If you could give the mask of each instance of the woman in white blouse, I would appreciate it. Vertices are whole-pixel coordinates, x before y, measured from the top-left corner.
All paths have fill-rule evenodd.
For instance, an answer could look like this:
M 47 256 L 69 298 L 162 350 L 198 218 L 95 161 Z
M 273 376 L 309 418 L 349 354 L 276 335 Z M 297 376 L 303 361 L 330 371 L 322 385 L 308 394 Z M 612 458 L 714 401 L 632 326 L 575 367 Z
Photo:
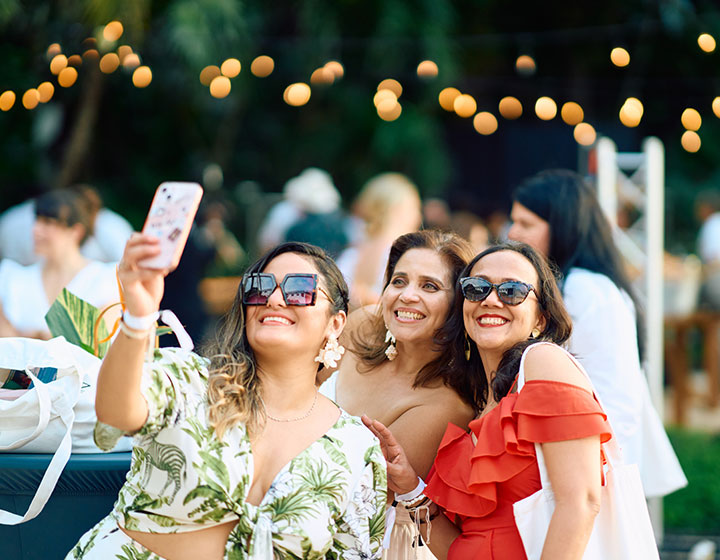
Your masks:
M 646 379 L 642 370 L 644 325 L 641 309 L 623 265 L 622 258 L 612 239 L 611 228 L 600 207 L 593 189 L 575 172 L 564 170 L 550 170 L 539 173 L 522 183 L 514 192 L 511 216 L 513 224 L 509 232 L 510 239 L 526 242 L 545 255 L 558 269 L 564 302 L 573 322 L 573 332 L 568 348 L 585 367 L 601 399 L 628 463 L 637 463 L 640 469 L 646 496 L 661 496 L 685 486 L 687 482 L 658 416 L 651 403 Z

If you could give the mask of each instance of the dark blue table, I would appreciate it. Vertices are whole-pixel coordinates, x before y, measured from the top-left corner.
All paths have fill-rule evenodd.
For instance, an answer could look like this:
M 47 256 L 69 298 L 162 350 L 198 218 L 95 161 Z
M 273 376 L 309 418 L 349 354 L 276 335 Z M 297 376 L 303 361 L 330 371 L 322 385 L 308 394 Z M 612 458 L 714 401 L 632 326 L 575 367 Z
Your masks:
M 0 525 L 0 560 L 62 560 L 82 534 L 110 512 L 130 465 L 131 452 L 101 454 L 72 454 L 50 499 L 39 516 L 23 524 L 12 526 Z M 15 454 L 1 453 L 0 458 L 0 508 L 19 514 L 26 512 L 52 455 L 40 454 Z

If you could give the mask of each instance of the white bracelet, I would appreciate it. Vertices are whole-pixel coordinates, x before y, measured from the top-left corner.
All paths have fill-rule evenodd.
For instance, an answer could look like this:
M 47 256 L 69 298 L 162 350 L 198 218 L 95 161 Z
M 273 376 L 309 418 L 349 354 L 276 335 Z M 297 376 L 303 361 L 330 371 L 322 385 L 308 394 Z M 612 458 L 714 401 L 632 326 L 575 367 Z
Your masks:
M 399 494 L 395 493 L 395 501 L 400 502 L 409 502 L 413 501 L 421 495 L 426 486 L 425 482 L 418 476 L 418 483 L 416 487 L 411 491 L 407 493 L 398 495 Z
M 122 319 L 128 327 L 135 330 L 142 331 L 146 331 L 153 327 L 160 316 L 160 312 L 155 312 L 148 315 L 138 317 L 133 315 L 127 311 L 122 314 Z
M 142 331 L 135 330 L 128 326 L 123 319 L 119 322 L 120 329 L 124 334 L 130 338 L 134 339 L 143 340 L 148 340 L 150 335 L 150 328 Z

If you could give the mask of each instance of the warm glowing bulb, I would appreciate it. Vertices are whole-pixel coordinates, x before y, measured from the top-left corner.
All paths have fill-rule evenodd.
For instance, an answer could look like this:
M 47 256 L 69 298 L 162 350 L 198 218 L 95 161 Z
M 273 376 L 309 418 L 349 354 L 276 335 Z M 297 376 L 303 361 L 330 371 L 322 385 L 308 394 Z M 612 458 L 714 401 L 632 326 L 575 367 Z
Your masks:
M 516 63 L 516 69 L 520 74 L 525 75 L 531 75 L 535 73 L 536 69 L 536 65 L 535 61 L 531 56 L 527 55 L 522 55 L 517 58 Z
M 584 112 L 581 106 L 577 103 L 571 101 L 563 104 L 561 111 L 561 117 L 566 124 L 573 126 L 578 124 L 584 120 Z
M 702 119 L 698 111 L 692 108 L 686 108 L 683 112 L 681 116 L 681 121 L 684 127 L 688 130 L 692 131 L 696 131 L 700 128 L 702 123 Z
M 228 96 L 231 90 L 231 83 L 229 79 L 225 76 L 220 75 L 213 78 L 209 86 L 211 95 L 216 98 L 224 98 Z
M 612 49 L 610 56 L 611 62 L 615 65 L 619 67 L 624 67 L 630 64 L 630 56 L 627 50 L 621 47 L 616 47 Z
M 98 50 L 94 49 L 88 49 L 82 54 L 83 58 L 90 60 L 98 60 L 99 58 L 99 54 Z
M 422 78 L 432 78 L 437 77 L 439 71 L 437 64 L 433 61 L 429 60 L 425 60 L 420 62 L 417 68 L 417 75 Z
M 334 83 L 335 76 L 332 71 L 324 67 L 320 67 L 313 71 L 310 80 L 312 84 L 321 84 L 328 85 Z
M 5 111 L 10 110 L 13 106 L 16 100 L 16 95 L 13 91 L 7 90 L 0 95 L 0 110 Z
M 642 116 L 642 112 L 638 111 L 636 106 L 632 104 L 625 103 L 621 108 L 619 114 L 619 118 L 622 124 L 627 127 L 632 128 L 637 127 L 640 123 Z
M 380 103 L 386 100 L 390 99 L 394 102 L 397 102 L 397 98 L 396 94 L 392 91 L 388 89 L 381 89 L 374 95 L 373 102 L 376 107 L 378 107 Z
M 712 109 L 716 117 L 720 118 L 720 97 L 715 97 L 712 103 Z
M 48 59 L 52 59 L 55 56 L 61 53 L 62 51 L 61 47 L 59 43 L 52 43 L 48 48 L 46 52 Z
M 200 77 L 199 78 L 201 83 L 206 86 L 209 86 L 213 79 L 221 75 L 221 71 L 219 67 L 215 65 L 209 65 L 204 68 L 200 73 Z
M 309 100 L 311 96 L 311 90 L 308 84 L 302 83 L 294 83 L 286 88 L 284 97 L 289 105 L 294 106 L 301 106 L 306 104 Z
M 106 41 L 113 42 L 118 40 L 122 36 L 124 29 L 122 24 L 118 21 L 112 21 L 106 25 L 103 30 L 103 36 Z
M 132 49 L 130 46 L 126 45 L 122 45 L 118 47 L 117 52 L 119 58 L 121 63 L 124 63 L 124 59 L 130 54 L 134 51 Z
M 62 54 L 58 54 L 53 57 L 50 63 L 50 69 L 53 75 L 58 75 L 61 70 L 65 68 L 68 64 L 68 60 L 66 56 Z
M 698 37 L 697 41 L 700 48 L 705 52 L 713 52 L 716 47 L 716 41 L 712 35 L 704 33 Z
M 579 144 L 587 146 L 591 145 L 595 142 L 596 138 L 596 132 L 594 128 L 589 124 L 584 122 L 576 125 L 573 132 L 573 135 L 575 139 Z
M 473 126 L 477 132 L 483 135 L 489 135 L 495 132 L 499 126 L 496 117 L 492 113 L 486 112 L 478 112 L 473 119 Z
M 341 79 L 344 75 L 344 69 L 341 63 L 337 61 L 333 60 L 326 63 L 324 67 L 329 70 L 335 75 L 335 79 Z
M 699 136 L 695 131 L 688 130 L 682 134 L 681 141 L 682 147 L 687 151 L 691 153 L 695 153 L 700 149 L 701 145 L 701 140 Z
M 220 68 L 223 75 L 229 78 L 233 78 L 237 76 L 241 70 L 241 64 L 239 60 L 234 58 L 229 58 L 223 62 Z
M 76 54 L 69 57 L 68 58 L 68 65 L 74 66 L 77 67 L 82 65 L 82 58 L 80 55 Z
M 122 63 L 124 68 L 129 69 L 134 69 L 140 66 L 141 62 L 140 58 L 138 54 L 133 52 L 128 54 L 124 59 Z
M 537 115 L 540 119 L 548 121 L 553 119 L 557 114 L 557 106 L 555 102 L 551 97 L 544 96 L 537 99 L 535 106 L 535 111 Z
M 36 88 L 32 88 L 27 90 L 24 94 L 22 98 L 22 103 L 25 108 L 29 110 L 33 109 L 38 106 L 39 100 L 39 94 Z
M 439 95 L 439 102 L 442 108 L 453 113 L 454 109 L 454 102 L 455 98 L 461 94 L 459 90 L 453 87 L 449 87 L 442 90 Z
M 58 82 L 60 86 L 67 88 L 72 86 L 76 82 L 78 75 L 77 70 L 73 67 L 67 67 L 62 69 L 58 75 Z
M 151 69 L 147 66 L 140 66 L 134 70 L 132 77 L 132 81 L 134 86 L 138 88 L 145 88 L 151 83 L 152 79 L 152 73 Z
M 522 114 L 523 109 L 521 102 L 517 98 L 510 96 L 506 96 L 500 100 L 498 106 L 500 114 L 505 118 L 511 120 L 519 118 Z
M 397 99 L 386 99 L 378 104 L 377 108 L 378 116 L 382 119 L 389 122 L 398 119 L 403 109 Z
M 477 108 L 477 104 L 475 100 L 471 95 L 465 94 L 461 94 L 456 97 L 453 103 L 453 109 L 457 115 L 463 118 L 468 118 L 475 114 Z
M 99 66 L 100 70 L 104 73 L 109 74 L 115 71 L 118 67 L 120 63 L 119 57 L 115 52 L 111 52 L 104 55 L 100 60 Z
M 266 55 L 260 55 L 253 60 L 251 64 L 251 73 L 257 77 L 263 78 L 266 77 L 272 73 L 274 69 L 274 60 L 270 57 Z
M 47 81 L 40 84 L 37 89 L 39 96 L 39 101 L 42 103 L 47 103 L 51 99 L 53 95 L 55 90 L 54 85 L 50 82 Z
M 389 90 L 395 93 L 396 97 L 398 98 L 401 96 L 403 89 L 401 85 L 397 80 L 390 78 L 381 81 L 377 87 L 377 91 L 385 89 Z

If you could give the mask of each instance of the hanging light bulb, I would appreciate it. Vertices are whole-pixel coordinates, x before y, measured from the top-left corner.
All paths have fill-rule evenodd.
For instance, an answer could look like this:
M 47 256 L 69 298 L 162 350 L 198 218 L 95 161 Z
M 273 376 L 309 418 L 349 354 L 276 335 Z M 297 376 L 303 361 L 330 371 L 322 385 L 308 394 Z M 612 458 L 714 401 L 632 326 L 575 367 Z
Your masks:
M 477 132 L 483 135 L 489 135 L 494 133 L 498 127 L 498 122 L 495 116 L 489 112 L 478 112 L 473 119 L 473 126 Z
M 630 61 L 630 55 L 627 50 L 621 47 L 616 47 L 612 49 L 610 56 L 611 61 L 615 66 L 620 67 L 624 67 L 629 65 Z
M 538 117 L 542 120 L 548 121 L 553 119 L 557 114 L 557 106 L 555 102 L 551 97 L 544 96 L 537 99 L 535 106 L 535 111 Z
M 263 78 L 269 76 L 273 72 L 274 68 L 274 60 L 270 57 L 266 55 L 260 55 L 253 60 L 251 64 L 251 73 L 257 77 Z
M 510 96 L 506 96 L 500 100 L 498 107 L 501 115 L 506 119 L 513 120 L 518 118 L 522 115 L 523 109 L 521 102 L 517 98 Z
M 587 123 L 583 122 L 576 125 L 573 131 L 573 135 L 576 141 L 580 144 L 586 146 L 592 145 L 595 141 L 597 136 L 594 127 Z
M 695 131 L 688 130 L 684 132 L 681 138 L 681 144 L 684 149 L 688 152 L 692 153 L 696 153 L 700 149 L 701 145 L 701 140 L 699 136 Z

